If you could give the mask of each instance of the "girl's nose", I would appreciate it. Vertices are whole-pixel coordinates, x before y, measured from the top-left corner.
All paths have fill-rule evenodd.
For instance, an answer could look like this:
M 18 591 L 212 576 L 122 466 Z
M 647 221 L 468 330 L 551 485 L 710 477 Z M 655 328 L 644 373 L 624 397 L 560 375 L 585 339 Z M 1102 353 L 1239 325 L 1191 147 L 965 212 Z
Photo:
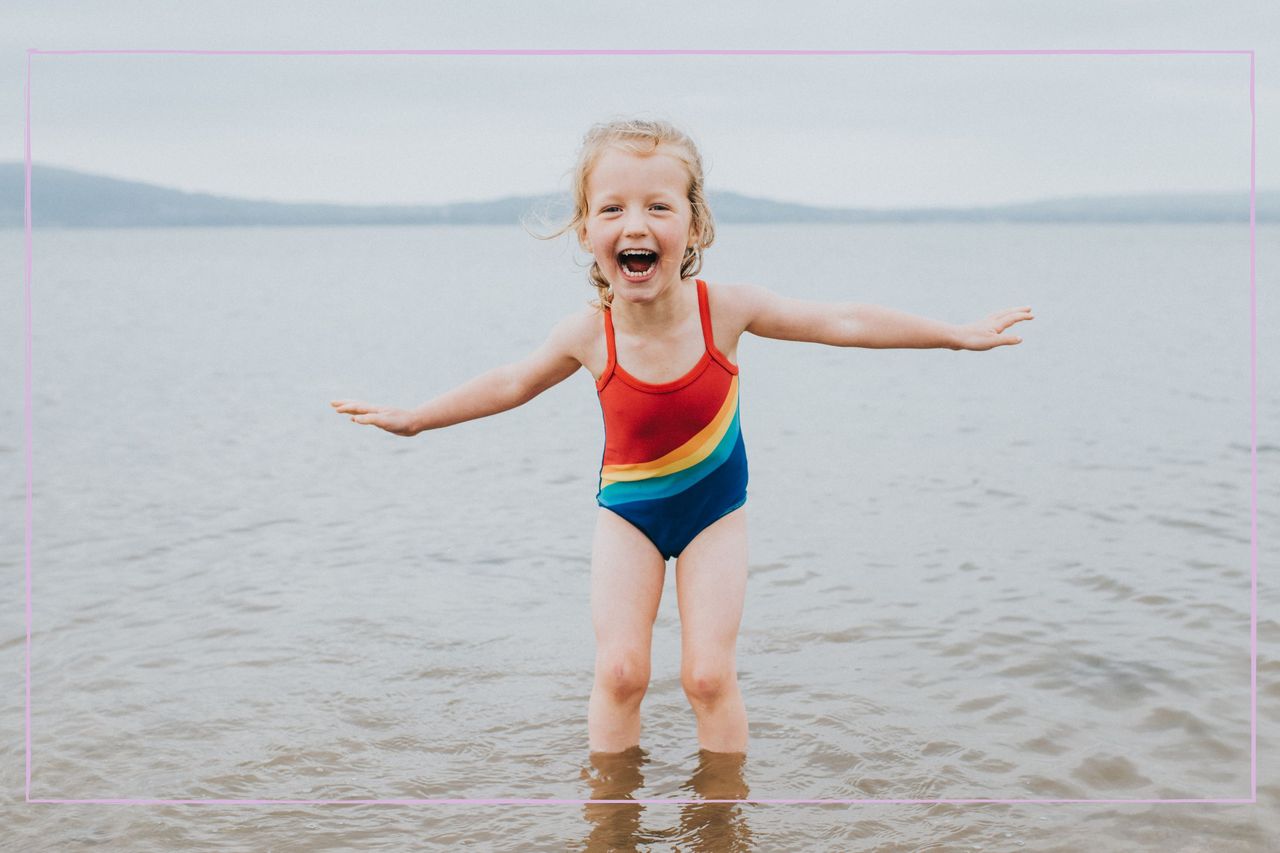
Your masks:
M 628 236 L 633 236 L 643 234 L 647 232 L 647 224 L 642 214 L 636 213 L 632 213 L 627 216 L 624 222 L 624 233 Z

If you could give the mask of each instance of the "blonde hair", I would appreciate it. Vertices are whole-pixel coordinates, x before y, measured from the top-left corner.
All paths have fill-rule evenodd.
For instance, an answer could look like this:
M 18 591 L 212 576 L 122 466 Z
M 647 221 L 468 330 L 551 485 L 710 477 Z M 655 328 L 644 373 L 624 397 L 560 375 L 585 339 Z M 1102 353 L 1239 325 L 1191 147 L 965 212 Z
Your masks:
M 656 152 L 661 145 L 670 148 L 669 152 L 684 164 L 689 174 L 687 197 L 692 210 L 692 229 L 696 235 L 694 244 L 685 250 L 680 269 L 682 279 L 696 275 L 702 267 L 702 251 L 713 243 L 715 232 L 714 221 L 705 194 L 703 165 L 697 147 L 688 135 L 666 120 L 619 119 L 595 125 L 586 133 L 575 165 L 570 173 L 570 191 L 573 207 L 571 219 L 551 233 L 546 235 L 529 232 L 539 239 L 552 239 L 572 230 L 578 236 L 581 245 L 581 230 L 588 217 L 587 183 L 590 173 L 603 153 L 612 146 L 634 154 L 647 155 Z M 590 284 L 597 289 L 598 299 L 592 304 L 605 309 L 612 303 L 611 287 L 594 259 L 587 274 Z

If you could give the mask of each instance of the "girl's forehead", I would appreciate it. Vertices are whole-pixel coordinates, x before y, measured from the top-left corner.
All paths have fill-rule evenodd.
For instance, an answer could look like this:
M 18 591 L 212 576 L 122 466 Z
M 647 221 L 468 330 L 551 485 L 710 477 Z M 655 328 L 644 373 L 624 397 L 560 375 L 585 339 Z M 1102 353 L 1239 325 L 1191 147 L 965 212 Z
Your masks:
M 587 185 L 593 192 L 602 189 L 602 184 L 626 183 L 632 180 L 652 185 L 656 181 L 668 182 L 682 190 L 690 178 L 689 170 L 682 160 L 661 146 L 655 152 L 640 154 L 612 146 L 601 153 L 587 175 Z

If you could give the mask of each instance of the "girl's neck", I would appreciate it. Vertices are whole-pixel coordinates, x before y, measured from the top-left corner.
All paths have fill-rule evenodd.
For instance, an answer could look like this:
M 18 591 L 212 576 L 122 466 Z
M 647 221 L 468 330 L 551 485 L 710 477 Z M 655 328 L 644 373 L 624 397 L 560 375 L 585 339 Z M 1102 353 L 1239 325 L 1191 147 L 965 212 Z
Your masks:
M 691 310 L 697 312 L 696 282 L 692 279 L 679 281 L 650 303 L 633 303 L 615 297 L 610 307 L 616 325 L 619 318 L 627 331 L 643 334 L 660 333 L 671 330 L 687 319 Z

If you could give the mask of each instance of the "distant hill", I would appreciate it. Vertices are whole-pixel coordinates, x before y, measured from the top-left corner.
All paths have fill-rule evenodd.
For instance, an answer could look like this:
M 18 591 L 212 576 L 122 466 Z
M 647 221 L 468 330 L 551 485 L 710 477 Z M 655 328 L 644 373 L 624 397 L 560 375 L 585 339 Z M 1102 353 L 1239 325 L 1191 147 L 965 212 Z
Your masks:
M 408 224 L 433 225 L 514 224 L 540 213 L 550 221 L 562 220 L 567 211 L 568 199 L 555 195 L 506 197 L 492 200 L 440 205 L 345 205 L 259 201 L 183 191 L 53 167 L 33 165 L 33 223 L 40 227 L 302 226 Z M 829 208 L 779 202 L 730 192 L 709 191 L 709 202 L 719 223 L 1017 222 L 1160 222 L 1173 223 L 1248 222 L 1248 191 L 1226 193 L 1181 193 L 1059 198 L 1024 203 L 962 208 L 906 208 L 886 210 L 859 208 Z M 0 227 L 22 227 L 25 180 L 23 163 L 0 163 Z M 1258 222 L 1280 220 L 1280 191 L 1257 192 L 1256 205 Z

